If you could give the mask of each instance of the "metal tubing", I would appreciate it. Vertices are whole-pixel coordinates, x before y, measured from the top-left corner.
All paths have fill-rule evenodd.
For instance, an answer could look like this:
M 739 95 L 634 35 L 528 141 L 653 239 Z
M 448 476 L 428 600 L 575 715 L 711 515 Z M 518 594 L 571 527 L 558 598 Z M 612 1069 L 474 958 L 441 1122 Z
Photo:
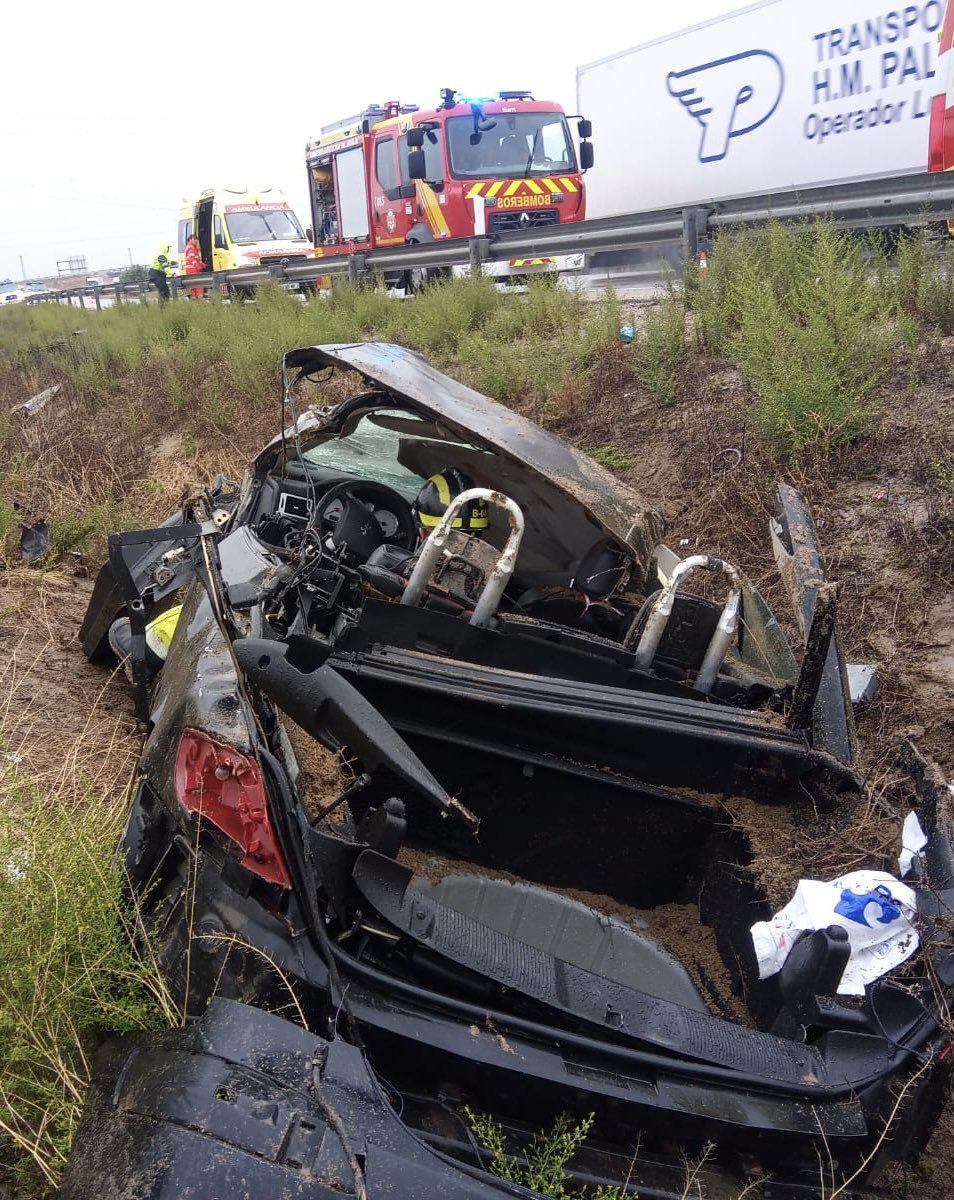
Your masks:
M 708 647 L 694 685 L 694 690 L 707 695 L 714 685 L 718 671 L 724 660 L 738 626 L 741 597 L 740 588 L 735 588 L 730 593 Z
M 679 562 L 652 607 L 634 653 L 634 667 L 648 671 L 651 667 L 671 615 L 680 582 L 695 570 L 706 570 L 727 575 L 731 584 L 731 589 L 697 675 L 693 689 L 707 695 L 712 687 L 738 626 L 742 583 L 738 570 L 725 560 L 705 555 L 695 555 Z M 628 634 L 625 644 L 629 647 L 630 639 Z
M 488 625 L 495 613 L 507 584 L 512 575 L 524 531 L 524 519 L 521 509 L 513 500 L 499 492 L 481 488 L 473 488 L 462 493 L 451 501 L 441 519 L 424 544 L 401 599 L 401 604 L 412 606 L 418 605 L 439 561 L 444 553 L 456 516 L 463 506 L 476 499 L 506 509 L 510 523 L 510 532 L 507 542 L 482 590 L 470 620 L 472 626 L 482 627 Z

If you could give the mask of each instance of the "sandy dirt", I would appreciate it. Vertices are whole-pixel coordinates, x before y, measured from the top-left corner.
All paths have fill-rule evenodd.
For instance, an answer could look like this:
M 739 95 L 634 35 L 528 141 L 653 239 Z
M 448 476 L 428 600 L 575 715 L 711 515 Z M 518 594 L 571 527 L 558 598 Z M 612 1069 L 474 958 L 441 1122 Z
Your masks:
M 340 754 L 328 750 L 290 719 L 286 719 L 283 723 L 299 766 L 298 787 L 310 817 L 317 820 L 325 808 L 336 801 L 350 776 Z M 327 815 L 326 819 L 334 824 L 344 820 L 345 812 L 342 806 Z

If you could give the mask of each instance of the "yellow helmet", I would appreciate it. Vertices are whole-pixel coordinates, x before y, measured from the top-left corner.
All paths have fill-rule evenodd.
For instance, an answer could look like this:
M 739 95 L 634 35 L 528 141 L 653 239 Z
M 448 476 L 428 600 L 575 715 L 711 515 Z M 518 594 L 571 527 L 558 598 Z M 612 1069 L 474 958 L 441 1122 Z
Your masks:
M 429 477 L 419 493 L 415 505 L 416 516 L 421 526 L 430 529 L 438 525 L 452 499 L 473 488 L 475 483 L 463 472 L 451 466 Z M 452 528 L 472 531 L 487 529 L 489 522 L 487 506 L 482 500 L 470 500 L 458 513 L 452 523 Z

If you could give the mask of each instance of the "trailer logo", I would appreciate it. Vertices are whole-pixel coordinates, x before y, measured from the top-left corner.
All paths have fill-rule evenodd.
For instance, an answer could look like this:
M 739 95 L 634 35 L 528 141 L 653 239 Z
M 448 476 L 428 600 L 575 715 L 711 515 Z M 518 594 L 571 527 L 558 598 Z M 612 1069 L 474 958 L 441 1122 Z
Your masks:
M 752 50 L 677 72 L 670 72 L 667 78 L 668 90 L 703 128 L 698 155 L 700 162 L 715 162 L 726 158 L 731 138 L 751 132 L 766 122 L 776 110 L 782 95 L 784 80 L 783 66 L 775 55 L 765 50 Z

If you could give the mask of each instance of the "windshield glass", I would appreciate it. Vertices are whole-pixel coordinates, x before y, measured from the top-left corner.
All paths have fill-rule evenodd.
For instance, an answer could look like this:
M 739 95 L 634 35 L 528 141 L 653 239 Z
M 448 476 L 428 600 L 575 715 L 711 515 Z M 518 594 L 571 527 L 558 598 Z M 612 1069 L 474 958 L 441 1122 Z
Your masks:
M 379 410 L 372 414 L 363 416 L 351 433 L 341 438 L 333 438 L 304 452 L 303 457 L 308 463 L 327 470 L 389 485 L 411 503 L 415 499 L 424 481 L 424 477 L 402 466 L 398 459 L 402 441 L 433 440 L 433 425 L 400 410 Z M 400 432 L 382 425 L 378 419 L 399 418 L 403 427 Z M 420 433 L 413 432 L 416 425 L 420 425 Z
M 448 148 L 452 174 L 457 177 L 525 178 L 529 176 L 576 171 L 575 156 L 564 117 L 557 113 L 521 113 L 517 114 L 497 114 L 489 118 L 497 123 L 494 129 L 479 134 L 477 144 L 470 143 L 474 128 L 473 117 L 451 117 L 446 122 Z
M 227 212 L 225 219 L 229 234 L 233 243 L 243 244 L 273 241 L 305 241 L 305 236 L 293 212 L 289 209 L 274 209 L 257 208 L 246 211 Z

